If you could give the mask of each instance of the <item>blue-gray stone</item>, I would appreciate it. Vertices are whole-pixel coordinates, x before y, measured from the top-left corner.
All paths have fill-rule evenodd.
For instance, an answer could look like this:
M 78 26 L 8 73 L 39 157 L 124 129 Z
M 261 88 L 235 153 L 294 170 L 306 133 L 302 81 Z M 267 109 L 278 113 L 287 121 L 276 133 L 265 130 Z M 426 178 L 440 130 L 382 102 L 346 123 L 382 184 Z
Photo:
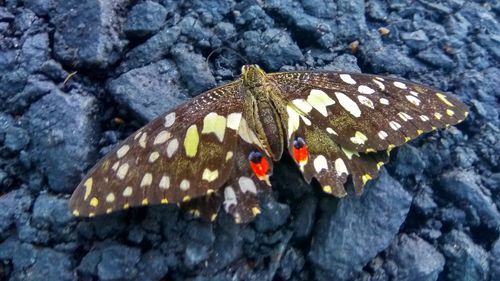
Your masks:
M 46 95 L 32 105 L 24 116 L 32 140 L 30 150 L 32 158 L 39 169 L 45 172 L 51 189 L 57 192 L 71 193 L 76 185 L 80 180 L 83 173 L 95 160 L 96 155 L 95 146 L 99 125 L 96 121 L 96 100 L 91 96 L 64 93 L 58 90 L 53 90 L 50 94 Z
M 111 95 L 121 104 L 129 108 L 137 115 L 141 118 L 149 121 L 168 111 L 185 99 L 184 91 L 179 83 L 180 77 L 178 69 L 174 63 L 169 60 L 161 60 L 143 67 L 131 70 L 114 79 L 108 81 L 107 88 Z
M 191 52 L 188 46 L 181 44 L 173 47 L 171 51 L 179 71 L 181 77 L 188 89 L 191 95 L 194 96 L 202 92 L 213 88 L 216 84 L 215 79 L 213 76 L 205 58 L 199 54 Z
M 404 221 L 410 208 L 412 197 L 401 185 L 387 174 L 383 168 L 378 180 L 365 187 L 365 193 L 361 196 L 350 196 L 341 200 L 336 209 L 330 209 L 322 215 L 313 234 L 313 242 L 308 258 L 315 268 L 317 280 L 349 280 L 356 276 L 369 261 L 379 252 L 388 246 Z
M 387 252 L 387 259 L 393 261 L 397 266 L 397 274 L 395 278 L 396 280 L 415 281 L 434 281 L 438 279 L 439 274 L 443 271 L 445 260 L 442 254 L 433 246 L 417 236 L 411 235 L 401 234 L 392 243 Z
M 162 27 L 165 22 L 167 14 L 167 10 L 161 5 L 155 2 L 150 1 L 146 1 L 136 5 L 132 7 L 128 14 L 127 20 L 125 25 L 124 30 L 129 36 L 136 37 L 142 37 L 150 35 L 157 31 Z
M 120 280 L 137 280 L 136 277 L 138 272 L 137 267 L 140 260 L 140 249 L 128 247 L 123 245 L 112 245 L 101 250 L 101 258 L 97 266 L 97 274 L 100 279 L 105 281 Z
M 65 225 L 73 219 L 73 217 L 68 207 L 68 200 L 63 198 L 58 197 L 48 194 L 41 194 L 35 201 L 33 208 L 33 212 L 32 223 L 36 224 L 51 225 L 60 227 Z
M 444 236 L 440 245 L 441 251 L 444 255 L 446 259 L 446 266 L 444 274 L 447 280 L 465 281 L 472 280 L 477 281 L 488 280 L 489 268 L 489 255 L 484 249 L 474 243 L 464 232 L 453 230 Z
M 66 1 L 59 1 L 55 6 L 51 13 L 51 22 L 55 28 L 53 45 L 55 55 L 61 60 L 70 65 L 86 68 L 104 68 L 116 62 L 119 58 L 124 45 L 119 33 L 121 22 L 120 11 L 125 7 L 125 3 L 120 0 L 91 0 L 87 1 L 71 0 Z
M 441 175 L 440 181 L 443 190 L 448 198 L 465 209 L 468 207 L 472 207 L 480 218 L 482 223 L 491 228 L 498 228 L 500 225 L 500 214 L 490 196 L 491 196 L 485 188 L 481 186 L 481 180 L 479 176 L 471 170 L 466 171 L 454 170 Z

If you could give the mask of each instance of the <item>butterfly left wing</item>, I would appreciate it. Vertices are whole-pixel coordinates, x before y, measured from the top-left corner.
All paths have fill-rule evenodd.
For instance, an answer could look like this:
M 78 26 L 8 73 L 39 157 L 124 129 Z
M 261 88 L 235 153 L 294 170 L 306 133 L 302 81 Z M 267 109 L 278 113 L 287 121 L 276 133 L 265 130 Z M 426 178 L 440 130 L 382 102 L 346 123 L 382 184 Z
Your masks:
M 70 200 L 70 207 L 75 215 L 84 216 L 92 216 L 137 206 L 164 203 L 179 203 L 214 193 L 227 181 L 233 167 L 232 156 L 238 148 L 236 146 L 238 135 L 237 131 L 243 110 L 239 94 L 239 84 L 235 82 L 207 92 L 181 105 L 152 121 L 122 142 L 90 170 L 73 194 Z

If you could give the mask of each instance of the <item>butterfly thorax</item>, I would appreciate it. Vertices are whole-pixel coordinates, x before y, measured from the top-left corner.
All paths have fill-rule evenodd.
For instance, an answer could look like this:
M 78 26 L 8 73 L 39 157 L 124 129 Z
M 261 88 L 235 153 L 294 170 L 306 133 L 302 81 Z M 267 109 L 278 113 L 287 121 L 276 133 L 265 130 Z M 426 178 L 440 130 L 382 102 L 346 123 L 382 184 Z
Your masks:
M 264 71 L 258 65 L 246 65 L 242 67 L 242 86 L 241 91 L 244 95 L 246 104 L 244 115 L 247 120 L 249 127 L 255 131 L 262 145 L 268 154 L 275 160 L 279 160 L 282 155 L 284 147 L 284 128 L 280 116 L 286 105 L 283 101 L 282 95 L 280 89 L 273 81 L 269 79 Z

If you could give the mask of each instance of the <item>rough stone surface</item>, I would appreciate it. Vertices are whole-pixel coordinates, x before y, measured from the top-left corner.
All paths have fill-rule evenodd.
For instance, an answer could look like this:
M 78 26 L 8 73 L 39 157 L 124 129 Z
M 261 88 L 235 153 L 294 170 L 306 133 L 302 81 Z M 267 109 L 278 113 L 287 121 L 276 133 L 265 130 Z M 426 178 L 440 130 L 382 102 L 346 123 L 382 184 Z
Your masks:
M 54 36 L 54 49 L 55 53 L 59 59 L 70 65 L 76 65 L 85 68 L 95 67 L 104 68 L 111 64 L 115 63 L 119 58 L 124 45 L 119 33 L 121 17 L 118 16 L 126 1 L 119 0 L 105 1 L 100 0 L 82 1 L 74 0 L 76 1 L 61 1 L 56 4 L 51 19 L 56 29 Z
M 124 30 L 129 36 L 136 37 L 142 37 L 147 36 L 159 30 L 163 25 L 167 15 L 167 10 L 161 5 L 155 2 L 150 1 L 146 1 L 136 5 L 129 11 L 127 19 Z
M 317 269 L 316 276 L 319 280 L 328 280 L 332 278 L 339 280 L 350 280 L 361 270 L 363 266 L 379 252 L 387 247 L 402 225 L 409 210 L 412 198 L 410 194 L 396 181 L 383 171 L 377 182 L 368 187 L 365 193 L 359 198 L 354 196 L 346 198 L 339 202 L 337 209 L 327 211 L 323 213 L 315 229 L 314 240 L 309 255 L 309 259 Z
M 399 280 L 415 280 L 429 281 L 438 280 L 439 275 L 444 268 L 445 260 L 442 254 L 430 244 L 417 236 L 410 236 L 403 234 L 395 239 L 389 248 L 387 258 L 388 262 L 392 262 L 397 265 L 398 265 L 396 279 Z
M 98 131 L 98 125 L 95 121 L 96 101 L 92 96 L 83 96 L 75 94 L 67 94 L 57 90 L 45 96 L 31 105 L 25 116 L 28 130 L 32 141 L 30 151 L 33 162 L 46 174 L 50 188 L 57 192 L 69 193 L 73 191 L 82 174 L 95 159 L 95 151 L 96 135 Z
M 134 113 L 145 120 L 151 120 L 172 108 L 186 98 L 179 80 L 180 76 L 179 72 L 175 64 L 168 60 L 162 60 L 143 67 L 131 70 L 108 82 L 108 90 L 115 99 L 125 106 L 129 106 Z

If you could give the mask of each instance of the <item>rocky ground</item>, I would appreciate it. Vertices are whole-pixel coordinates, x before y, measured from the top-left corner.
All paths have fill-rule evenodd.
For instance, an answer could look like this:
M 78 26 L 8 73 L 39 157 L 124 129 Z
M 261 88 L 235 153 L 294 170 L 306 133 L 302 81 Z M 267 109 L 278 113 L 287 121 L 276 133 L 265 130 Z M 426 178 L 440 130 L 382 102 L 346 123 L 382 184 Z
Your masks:
M 0 280 L 400 280 L 500 280 L 500 131 L 499 127 L 500 69 L 500 5 L 498 1 L 429 0 L 279 1 L 154 1 L 98 0 L 0 0 Z M 352 196 L 337 200 L 318 191 L 318 187 L 307 185 L 289 161 L 282 161 L 273 178 L 275 197 L 263 198 L 263 213 L 250 225 L 235 225 L 228 216 L 220 216 L 214 224 L 207 224 L 191 218 L 172 205 L 142 208 L 91 219 L 74 219 L 67 208 L 69 196 L 85 172 L 115 144 L 154 117 L 202 91 L 236 78 L 244 61 L 236 53 L 270 71 L 294 69 L 327 69 L 396 75 L 452 92 L 470 106 L 471 114 L 463 124 L 420 137 L 395 151 L 379 179 L 371 182 L 361 197 Z M 206 59 L 210 52 L 219 48 L 219 52 Z

